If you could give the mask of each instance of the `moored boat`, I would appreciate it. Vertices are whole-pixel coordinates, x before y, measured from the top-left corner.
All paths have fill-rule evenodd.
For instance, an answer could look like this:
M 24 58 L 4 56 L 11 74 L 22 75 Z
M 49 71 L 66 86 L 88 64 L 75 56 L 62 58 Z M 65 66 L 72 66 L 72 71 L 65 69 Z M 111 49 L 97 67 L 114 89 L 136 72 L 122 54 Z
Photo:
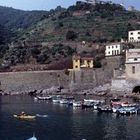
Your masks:
M 97 104 L 102 103 L 106 102 L 104 100 L 100 100 L 90 99 L 84 99 L 84 102 L 89 102 Z
M 94 107 L 94 103 L 90 102 L 84 102 L 82 105 L 83 110 L 85 108 L 93 108 Z
M 36 98 L 39 100 L 51 100 L 52 98 L 52 96 L 37 96 Z
M 68 104 L 68 100 L 66 99 L 61 99 L 60 102 L 60 104 Z
M 80 101 L 76 101 L 74 102 L 73 103 L 73 107 L 81 107 L 82 106 L 82 102 Z
M 117 114 L 126 115 L 137 114 L 138 112 L 138 108 L 134 107 L 122 107 L 116 111 Z
M 52 99 L 52 102 L 55 103 L 60 103 L 60 99 Z
M 111 107 L 106 105 L 104 106 L 100 106 L 96 109 L 100 112 L 103 112 L 112 113 L 113 111 Z

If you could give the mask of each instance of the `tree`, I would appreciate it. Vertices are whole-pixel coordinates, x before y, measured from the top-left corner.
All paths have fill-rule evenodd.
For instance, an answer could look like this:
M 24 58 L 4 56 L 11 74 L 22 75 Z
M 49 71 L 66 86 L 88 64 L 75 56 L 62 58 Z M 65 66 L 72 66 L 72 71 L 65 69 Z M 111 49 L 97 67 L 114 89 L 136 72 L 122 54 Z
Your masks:
M 68 31 L 66 35 L 66 39 L 69 40 L 75 40 L 77 38 L 77 34 L 73 31 Z

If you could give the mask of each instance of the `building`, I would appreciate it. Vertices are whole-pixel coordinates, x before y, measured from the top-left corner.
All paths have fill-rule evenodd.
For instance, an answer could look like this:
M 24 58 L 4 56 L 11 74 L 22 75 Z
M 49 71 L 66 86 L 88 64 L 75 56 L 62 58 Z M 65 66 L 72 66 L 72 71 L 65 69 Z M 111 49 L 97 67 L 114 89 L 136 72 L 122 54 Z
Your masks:
M 120 43 L 111 43 L 113 44 L 109 44 L 106 46 L 105 55 L 106 56 L 113 56 L 120 55 L 122 53 L 123 49 L 123 45 Z
M 128 41 L 131 42 L 140 42 L 140 30 L 136 30 L 134 31 L 129 31 L 128 34 Z
M 128 12 L 129 11 L 133 12 L 136 11 L 135 7 L 133 6 L 129 6 L 128 8 Z
M 79 56 L 74 55 L 72 59 L 73 61 L 73 70 L 80 70 L 82 68 L 93 68 L 94 66 L 93 61 L 93 57 L 91 57 L 83 56 L 85 57 Z
M 140 79 L 140 49 L 130 49 L 126 51 L 126 58 L 125 65 L 126 69 L 125 70 L 126 76 L 134 79 Z
M 91 4 L 95 5 L 101 1 L 99 0 L 84 0 L 88 3 L 92 3 Z

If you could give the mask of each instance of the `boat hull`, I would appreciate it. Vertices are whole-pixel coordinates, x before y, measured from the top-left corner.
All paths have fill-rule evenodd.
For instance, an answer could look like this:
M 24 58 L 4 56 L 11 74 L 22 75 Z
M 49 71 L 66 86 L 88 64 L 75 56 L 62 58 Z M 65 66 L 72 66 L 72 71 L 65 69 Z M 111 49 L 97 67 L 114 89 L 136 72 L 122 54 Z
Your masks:
M 28 120 L 37 118 L 35 117 L 37 116 L 26 115 L 12 115 L 16 118 L 21 119 L 27 119 Z

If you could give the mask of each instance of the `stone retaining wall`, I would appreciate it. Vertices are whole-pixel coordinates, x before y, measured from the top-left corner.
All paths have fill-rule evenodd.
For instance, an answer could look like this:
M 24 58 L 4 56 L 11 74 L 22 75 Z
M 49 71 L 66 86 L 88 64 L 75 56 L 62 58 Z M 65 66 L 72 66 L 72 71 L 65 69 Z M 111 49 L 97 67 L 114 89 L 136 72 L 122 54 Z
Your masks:
M 91 88 L 111 82 L 111 80 L 107 73 L 104 69 L 86 69 L 78 71 L 74 71 L 66 72 L 65 70 L 55 71 L 38 71 L 22 72 L 18 72 L 0 73 L 0 75 L 1 89 L 7 92 L 23 92 L 27 91 L 45 89 L 53 87 L 63 86 L 65 89 L 78 90 L 88 89 Z
M 64 71 L 37 71 L 35 72 L 14 72 L 4 73 L 0 73 L 1 89 L 8 92 L 9 91 L 20 91 L 28 91 L 36 89 L 38 90 L 40 89 L 44 89 L 51 88 L 53 86 L 59 86 L 63 85 L 64 87 L 68 88 L 69 83 L 69 79 L 70 80 L 68 75 L 66 75 Z

